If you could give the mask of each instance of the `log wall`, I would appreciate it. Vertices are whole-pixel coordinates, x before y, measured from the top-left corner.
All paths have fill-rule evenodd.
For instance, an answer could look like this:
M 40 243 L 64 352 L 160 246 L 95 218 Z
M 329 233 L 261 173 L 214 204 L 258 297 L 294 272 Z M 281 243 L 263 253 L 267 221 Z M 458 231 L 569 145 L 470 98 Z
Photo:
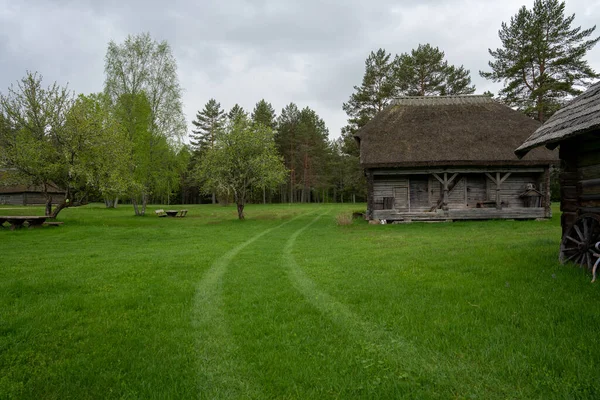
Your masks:
M 580 214 L 589 213 L 600 214 L 600 132 L 599 130 L 579 136 L 571 140 L 561 142 L 559 154 L 561 161 L 561 172 L 560 176 L 561 192 L 561 209 L 562 213 L 561 222 L 563 235 Z

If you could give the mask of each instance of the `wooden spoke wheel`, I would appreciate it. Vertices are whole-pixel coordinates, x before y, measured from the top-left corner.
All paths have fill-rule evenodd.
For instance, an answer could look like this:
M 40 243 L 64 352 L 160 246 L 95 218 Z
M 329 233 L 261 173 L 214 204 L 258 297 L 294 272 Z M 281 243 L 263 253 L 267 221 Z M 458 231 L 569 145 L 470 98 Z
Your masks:
M 560 259 L 563 264 L 570 261 L 580 265 L 582 267 L 586 267 L 591 270 L 598 258 L 597 253 L 600 252 L 594 245 L 600 241 L 600 216 L 593 214 L 582 214 L 565 233 L 561 242 L 561 250 Z

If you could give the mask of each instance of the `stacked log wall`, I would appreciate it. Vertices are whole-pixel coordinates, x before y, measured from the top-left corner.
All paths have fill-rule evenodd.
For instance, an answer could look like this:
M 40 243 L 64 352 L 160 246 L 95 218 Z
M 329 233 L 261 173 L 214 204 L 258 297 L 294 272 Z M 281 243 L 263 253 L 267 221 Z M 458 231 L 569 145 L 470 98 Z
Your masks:
M 563 235 L 579 216 L 586 213 L 600 214 L 600 131 L 596 131 L 560 143 L 561 172 L 560 176 L 561 196 L 561 208 L 562 214 L 561 223 Z

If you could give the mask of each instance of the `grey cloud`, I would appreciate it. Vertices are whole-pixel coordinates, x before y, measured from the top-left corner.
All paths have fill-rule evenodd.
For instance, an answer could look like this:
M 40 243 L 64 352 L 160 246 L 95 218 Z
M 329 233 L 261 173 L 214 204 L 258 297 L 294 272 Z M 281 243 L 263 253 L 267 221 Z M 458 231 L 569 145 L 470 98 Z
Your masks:
M 477 74 L 480 69 L 487 70 L 488 49 L 500 46 L 497 33 L 502 21 L 508 21 L 521 5 L 521 0 L 427 0 L 423 1 L 387 0 L 366 2 L 362 0 L 335 1 L 331 0 L 282 1 L 272 0 L 193 1 L 189 0 L 158 1 L 92 0 L 0 0 L 0 91 L 4 92 L 9 85 L 22 77 L 26 69 L 40 71 L 48 81 L 68 82 L 73 90 L 84 93 L 102 90 L 105 51 L 108 41 L 122 42 L 127 35 L 148 31 L 155 39 L 168 41 L 178 62 L 180 82 L 185 91 L 183 99 L 188 121 L 213 96 L 227 109 L 237 102 L 250 111 L 261 97 L 272 103 L 277 111 L 291 101 L 314 108 L 328 124 L 332 136 L 337 136 L 345 118 L 341 107 L 362 79 L 365 59 L 370 52 L 381 47 L 394 54 L 409 51 L 420 43 L 430 43 L 445 51 L 449 62 L 467 67 L 479 92 L 486 90 L 496 91 L 501 85 L 482 80 Z M 574 22 L 587 28 L 600 19 L 599 1 L 569 0 L 566 12 L 578 14 Z M 596 70 L 600 70 L 600 47 L 589 53 L 588 60 Z

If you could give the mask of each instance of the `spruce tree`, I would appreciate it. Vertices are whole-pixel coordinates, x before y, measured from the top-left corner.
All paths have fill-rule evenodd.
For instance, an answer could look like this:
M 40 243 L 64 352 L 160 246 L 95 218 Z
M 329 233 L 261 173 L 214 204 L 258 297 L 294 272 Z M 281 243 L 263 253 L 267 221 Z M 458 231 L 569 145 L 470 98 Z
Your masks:
M 247 112 L 240 106 L 236 103 L 228 113 L 227 116 L 228 120 L 231 125 L 234 125 L 239 123 L 244 122 L 247 120 L 248 116 Z
M 275 111 L 271 104 L 267 102 L 262 98 L 255 106 L 254 110 L 251 114 L 251 118 L 254 124 L 261 124 L 275 131 L 277 125 Z
M 475 91 L 475 87 L 471 85 L 470 72 L 462 66 L 458 67 L 449 64 L 444 58 L 445 54 L 438 47 L 434 47 L 429 44 L 422 45 L 420 44 L 417 49 L 413 49 L 410 54 L 404 53 L 396 57 L 395 61 L 397 85 L 400 92 L 405 95 L 414 96 L 441 95 L 451 95 L 470 94 Z
M 575 15 L 565 16 L 565 3 L 557 0 L 535 0 L 532 10 L 523 6 L 508 24 L 503 22 L 499 31 L 499 36 L 503 47 L 488 52 L 495 59 L 488 63 L 492 70 L 491 72 L 480 71 L 480 75 L 495 82 L 504 82 L 504 88 L 499 91 L 499 98 L 511 107 L 515 107 L 542 122 L 554 112 L 571 96 L 577 95 L 598 76 L 584 59 L 585 55 L 599 41 L 598 37 L 589 39 L 596 27 L 583 30 L 579 27 L 571 28 Z
M 224 126 L 225 120 L 224 110 L 222 110 L 220 104 L 214 99 L 210 99 L 205 105 L 202 111 L 197 112 L 196 119 L 192 123 L 195 127 L 190 142 L 194 151 L 203 151 L 209 148 L 213 148 L 216 132 Z

